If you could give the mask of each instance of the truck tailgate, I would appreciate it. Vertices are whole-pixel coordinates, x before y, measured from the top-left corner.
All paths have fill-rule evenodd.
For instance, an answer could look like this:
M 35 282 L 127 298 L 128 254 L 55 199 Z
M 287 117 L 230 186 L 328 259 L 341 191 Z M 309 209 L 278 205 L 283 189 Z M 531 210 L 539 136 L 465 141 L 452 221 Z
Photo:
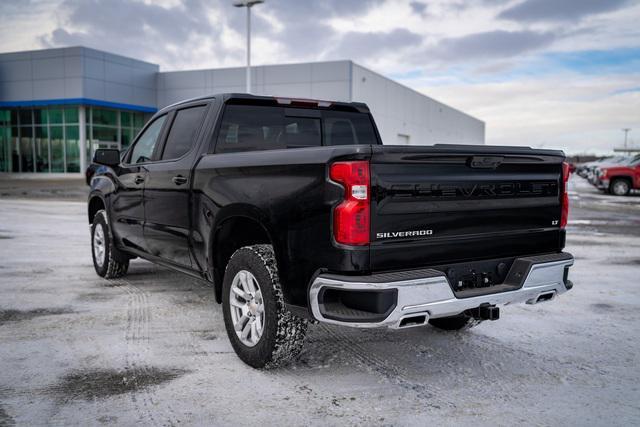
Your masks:
M 563 153 L 550 150 L 535 150 L 523 147 L 453 146 L 414 147 L 374 146 L 370 166 L 372 193 L 371 218 L 371 269 L 375 271 L 436 265 L 441 264 L 558 251 L 564 244 L 564 232 L 560 231 Z

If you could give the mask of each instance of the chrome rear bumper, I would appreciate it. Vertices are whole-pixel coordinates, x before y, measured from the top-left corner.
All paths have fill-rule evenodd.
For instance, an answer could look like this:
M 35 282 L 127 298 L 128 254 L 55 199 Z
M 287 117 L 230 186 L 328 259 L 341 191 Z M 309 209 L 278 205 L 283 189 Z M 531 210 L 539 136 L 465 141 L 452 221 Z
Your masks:
M 413 317 L 421 319 L 420 323 L 407 322 L 411 327 L 426 323 L 429 318 L 437 318 L 455 315 L 482 305 L 504 305 L 523 302 L 532 304 L 552 299 L 570 289 L 572 285 L 568 280 L 565 272 L 574 262 L 573 257 L 566 253 L 517 258 L 505 280 L 508 283 L 485 289 L 492 291 L 502 291 L 489 294 L 463 297 L 456 297 L 445 275 L 440 271 L 429 269 L 400 273 L 393 273 L 354 277 L 350 276 L 320 275 L 312 283 L 310 289 L 310 302 L 312 313 L 315 319 L 322 322 L 362 328 L 388 327 L 399 328 L 405 318 Z M 375 321 L 339 320 L 330 316 L 320 300 L 320 295 L 328 289 L 375 292 L 380 291 L 397 290 L 396 302 L 384 319 Z

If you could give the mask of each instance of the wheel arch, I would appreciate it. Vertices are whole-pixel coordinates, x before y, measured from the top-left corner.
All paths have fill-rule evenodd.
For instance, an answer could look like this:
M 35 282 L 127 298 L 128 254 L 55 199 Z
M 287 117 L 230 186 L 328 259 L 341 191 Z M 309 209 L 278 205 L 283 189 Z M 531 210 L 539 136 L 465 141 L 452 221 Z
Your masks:
M 106 210 L 106 202 L 101 194 L 97 193 L 92 193 L 89 198 L 88 206 L 87 210 L 88 216 L 88 223 L 92 225 L 95 215 L 99 210 L 104 209 Z
M 633 183 L 633 180 L 631 176 L 627 175 L 614 175 L 610 177 L 609 176 L 610 181 L 613 181 L 617 179 L 621 179 L 625 180 L 631 184 Z
M 273 227 L 271 227 L 267 218 L 260 210 L 253 206 L 245 205 L 234 205 L 226 208 L 218 213 L 216 223 L 212 230 L 209 258 L 212 264 L 211 268 L 214 280 L 216 301 L 221 303 L 222 283 L 226 266 L 231 256 L 238 249 L 242 247 L 257 244 L 272 244 L 278 265 L 280 265 L 282 246 L 277 239 Z
M 105 167 L 100 167 L 94 174 L 90 183 L 90 191 L 88 205 L 88 221 L 91 225 L 96 212 L 101 208 L 106 210 L 108 206 L 107 197 L 116 191 L 116 185 L 113 176 L 109 175 L 104 172 Z

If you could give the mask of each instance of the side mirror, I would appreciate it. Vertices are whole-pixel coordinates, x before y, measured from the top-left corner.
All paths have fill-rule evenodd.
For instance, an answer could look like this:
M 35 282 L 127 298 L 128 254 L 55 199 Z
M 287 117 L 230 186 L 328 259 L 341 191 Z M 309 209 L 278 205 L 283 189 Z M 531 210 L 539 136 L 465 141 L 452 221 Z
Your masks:
M 96 149 L 93 160 L 94 163 L 100 164 L 113 167 L 120 165 L 120 154 L 119 150 L 115 149 Z

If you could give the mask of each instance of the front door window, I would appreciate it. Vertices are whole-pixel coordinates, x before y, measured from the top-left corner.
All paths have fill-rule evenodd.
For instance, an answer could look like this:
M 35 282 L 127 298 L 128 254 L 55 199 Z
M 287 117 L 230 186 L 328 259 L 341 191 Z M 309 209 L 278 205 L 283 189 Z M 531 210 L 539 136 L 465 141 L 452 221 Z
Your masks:
M 167 116 L 165 115 L 158 118 L 146 128 L 143 134 L 138 139 L 132 150 L 131 156 L 129 160 L 131 164 L 140 163 L 150 162 L 164 122 Z

